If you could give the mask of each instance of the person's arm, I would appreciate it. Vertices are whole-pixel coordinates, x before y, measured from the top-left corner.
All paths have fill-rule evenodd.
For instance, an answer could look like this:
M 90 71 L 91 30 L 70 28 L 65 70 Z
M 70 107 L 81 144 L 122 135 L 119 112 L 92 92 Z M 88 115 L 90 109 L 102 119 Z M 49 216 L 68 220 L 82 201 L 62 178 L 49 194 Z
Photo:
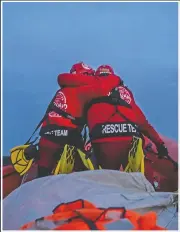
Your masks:
M 76 74 L 62 73 L 64 74 L 59 74 L 58 79 L 58 84 L 62 87 L 75 87 L 88 85 L 97 86 L 95 85 L 102 87 L 100 88 L 109 89 L 114 88 L 120 84 L 120 79 L 119 77 L 114 75 L 110 75 L 106 77 L 87 76 L 87 75 L 80 74 Z
M 160 137 L 158 133 L 156 131 L 148 121 L 146 118 L 146 117 L 142 111 L 136 103 L 134 106 L 134 107 L 136 114 L 138 118 L 138 124 L 140 129 L 144 135 L 148 137 L 151 141 L 157 145 L 162 144 L 163 142 L 163 141 Z
M 146 117 L 143 112 L 138 105 L 137 105 L 132 92 L 128 87 L 125 87 L 128 91 L 130 95 L 131 100 L 131 104 L 132 108 L 136 115 L 137 121 L 137 123 L 139 127 L 141 132 L 150 139 L 153 143 L 158 144 L 164 143 L 156 131 L 148 121 L 146 118 Z
M 166 147 L 164 142 L 160 137 L 158 133 L 156 131 L 148 121 L 145 116 L 143 112 L 141 110 L 136 104 L 135 106 L 136 110 L 136 114 L 138 115 L 139 122 L 138 124 L 140 129 L 142 133 L 150 139 L 156 146 L 157 151 L 159 156 L 159 158 L 161 158 L 165 156 L 168 156 L 168 151 L 167 147 Z
M 106 76 L 108 77 L 99 78 L 92 82 L 94 83 L 90 85 L 86 85 L 80 86 L 80 90 L 79 93 L 81 97 L 85 103 L 86 104 L 92 100 L 96 98 L 102 97 L 104 96 L 108 96 L 108 95 L 112 90 L 114 88 L 118 86 L 120 82 L 120 80 L 118 76 Z

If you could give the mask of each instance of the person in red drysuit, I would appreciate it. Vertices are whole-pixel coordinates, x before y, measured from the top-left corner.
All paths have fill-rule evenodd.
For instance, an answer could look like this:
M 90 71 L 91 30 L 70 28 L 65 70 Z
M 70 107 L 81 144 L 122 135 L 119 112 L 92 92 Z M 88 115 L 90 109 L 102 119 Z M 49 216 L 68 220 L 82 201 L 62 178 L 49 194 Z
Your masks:
M 78 94 L 80 89 L 76 88 L 60 88 L 56 93 L 49 106 L 47 110 L 47 116 L 43 123 L 42 122 L 42 127 L 40 131 L 39 152 L 40 156 L 37 162 L 38 166 L 38 177 L 49 175 L 54 167 L 56 162 L 55 155 L 56 153 L 60 153 L 60 149 L 63 149 L 65 144 L 74 145 L 79 148 L 82 146 L 82 142 L 81 131 L 83 127 L 83 123 L 77 122 L 68 117 L 72 115 L 76 119 L 81 119 L 82 114 L 82 110 Z M 76 67 L 77 71 L 80 75 L 94 75 L 94 70 L 90 67 L 86 65 L 80 65 Z M 63 112 L 58 112 L 59 108 Z
M 122 79 L 120 85 L 109 94 L 109 97 L 116 99 L 119 99 L 120 104 L 114 103 L 108 103 L 107 100 L 97 99 L 89 104 L 87 111 L 87 124 L 89 128 L 89 131 L 93 149 L 97 159 L 102 168 L 107 169 L 119 170 L 121 164 L 124 170 L 128 162 L 128 155 L 133 135 L 141 137 L 141 133 L 149 138 L 156 146 L 160 156 L 168 155 L 168 151 L 164 144 L 164 143 L 155 130 L 149 123 L 141 110 L 135 102 L 132 92 L 124 85 Z M 102 65 L 96 71 L 95 75 L 104 80 L 110 76 L 113 77 L 114 73 L 113 69 L 107 65 Z M 108 94 L 104 92 L 104 97 Z
M 104 92 L 108 93 L 108 88 L 113 88 L 119 84 L 119 78 L 115 76 L 114 78 L 109 77 L 108 81 L 100 80 L 93 76 L 94 70 L 88 66 L 81 62 L 76 64 L 72 66 L 70 73 L 66 73 L 58 75 L 58 83 L 61 88 L 56 93 L 48 108 L 47 113 L 48 117 L 44 121 L 40 133 L 41 139 L 40 137 L 39 148 L 40 158 L 37 162 L 38 166 L 38 177 L 49 175 L 54 167 L 56 161 L 53 155 L 66 145 L 65 144 L 73 145 L 79 148 L 83 146 L 82 141 L 81 134 L 84 124 L 82 117 L 84 110 L 84 105 L 90 100 L 94 97 L 99 97 Z M 72 116 L 75 120 L 71 119 Z M 58 112 L 60 108 L 61 112 Z M 108 84 L 110 87 L 107 88 Z

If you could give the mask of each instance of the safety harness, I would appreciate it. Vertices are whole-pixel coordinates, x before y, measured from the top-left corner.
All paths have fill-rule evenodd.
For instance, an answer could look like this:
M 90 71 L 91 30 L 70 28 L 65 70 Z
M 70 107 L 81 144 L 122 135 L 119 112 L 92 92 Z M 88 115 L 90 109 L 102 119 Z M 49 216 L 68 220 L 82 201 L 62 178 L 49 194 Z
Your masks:
M 55 175 L 62 174 L 68 174 L 74 171 L 75 161 L 77 157 L 78 156 L 79 156 L 86 170 L 92 170 L 101 169 L 101 167 L 97 162 L 94 155 L 91 151 L 87 152 L 86 150 L 86 152 L 73 146 L 66 144 L 63 149 L 62 153 L 59 153 L 59 159 L 57 164 L 55 168 L 52 173 Z
M 54 101 L 58 92 L 60 91 L 58 90 L 50 103 L 48 107 L 45 116 L 46 114 L 46 118 L 49 112 L 53 111 L 58 114 L 68 119 L 70 119 L 73 124 L 78 125 L 83 125 L 84 123 L 84 122 L 83 118 L 79 117 L 74 117 L 70 114 L 57 107 L 54 103 Z
M 29 144 L 29 143 L 31 139 L 35 133 L 40 127 L 44 121 L 48 119 L 48 114 L 52 111 L 53 111 L 58 114 L 66 118 L 71 120 L 72 123 L 78 126 L 83 126 L 85 123 L 83 118 L 78 117 L 74 117 L 70 114 L 57 107 L 54 103 L 54 101 L 56 97 L 57 93 L 61 90 L 58 90 L 48 106 L 46 111 L 43 117 L 39 123 L 36 127 L 34 131 L 31 136 L 25 144 Z M 42 131 L 41 134 L 42 136 Z
M 94 99 L 88 103 L 85 109 L 86 114 L 86 118 L 87 116 L 88 111 L 94 104 L 105 103 L 115 106 L 115 111 L 110 117 L 110 118 L 114 116 L 117 113 L 121 115 L 125 120 L 127 122 L 121 123 L 117 122 L 109 123 L 100 123 L 95 126 L 90 133 L 90 138 L 93 140 L 101 138 L 116 136 L 137 136 L 141 137 L 141 134 L 137 125 L 126 117 L 126 116 L 119 111 L 117 107 L 119 106 L 123 106 L 127 108 L 132 109 L 131 105 L 121 98 L 118 89 L 118 87 L 115 87 L 108 96 L 101 97 Z
M 86 112 L 92 105 L 96 104 L 101 103 L 106 103 L 116 106 L 123 106 L 131 109 L 132 108 L 131 105 L 129 105 L 126 101 L 121 98 L 120 99 L 118 88 L 116 88 L 118 87 L 114 88 L 111 92 L 109 96 L 105 96 L 94 99 L 93 99 L 88 103 L 86 107 Z
M 54 102 L 55 99 L 57 94 L 60 90 L 58 90 L 48 106 L 46 111 L 43 117 L 38 124 L 30 137 L 26 142 L 24 145 L 19 146 L 15 147 L 10 151 L 11 155 L 11 160 L 12 164 L 17 172 L 22 176 L 23 175 L 29 170 L 32 165 L 33 162 L 35 161 L 39 158 L 38 149 L 38 143 L 34 144 L 38 138 L 39 137 L 35 138 L 32 142 L 31 140 L 36 131 L 41 127 L 42 123 L 46 120 L 48 120 L 48 114 L 52 111 L 66 118 L 71 120 L 72 123 L 76 125 L 81 127 L 82 128 L 76 130 L 76 129 L 71 130 L 70 128 L 62 127 L 58 127 L 55 125 L 50 125 L 50 124 L 45 127 L 41 128 L 40 132 L 40 136 L 43 136 L 50 140 L 55 142 L 59 142 L 59 138 L 66 145 L 70 138 L 72 142 L 74 138 L 77 142 L 80 137 L 80 129 L 82 129 L 84 124 L 85 124 L 83 118 L 74 117 L 70 114 L 62 110 L 55 105 Z M 87 167 L 91 170 L 91 165 Z M 78 145 L 76 144 L 70 143 L 72 144 L 70 145 Z

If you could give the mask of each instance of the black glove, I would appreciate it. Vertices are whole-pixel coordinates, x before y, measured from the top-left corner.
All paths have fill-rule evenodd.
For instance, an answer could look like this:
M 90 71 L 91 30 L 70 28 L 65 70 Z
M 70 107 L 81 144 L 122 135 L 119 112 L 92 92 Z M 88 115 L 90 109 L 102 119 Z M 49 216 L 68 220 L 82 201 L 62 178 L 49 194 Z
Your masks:
M 158 158 L 160 158 L 160 159 L 164 157 L 168 157 L 168 150 L 164 143 L 157 145 L 156 146 L 158 154 Z
M 38 151 L 36 146 L 35 145 L 31 145 L 27 147 L 24 151 L 24 155 L 27 160 L 30 160 L 34 158 L 34 159 L 38 160 L 39 156 L 39 151 Z

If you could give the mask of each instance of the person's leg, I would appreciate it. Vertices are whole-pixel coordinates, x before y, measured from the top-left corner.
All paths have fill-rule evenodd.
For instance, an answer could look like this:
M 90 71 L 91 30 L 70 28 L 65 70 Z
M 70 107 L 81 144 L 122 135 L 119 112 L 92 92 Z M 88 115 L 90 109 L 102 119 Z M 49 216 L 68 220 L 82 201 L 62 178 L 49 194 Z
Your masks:
M 128 162 L 128 154 L 130 147 L 130 142 L 122 141 L 119 141 L 115 142 L 92 143 L 93 147 L 94 151 L 97 158 L 98 163 L 100 164 L 103 169 L 119 170 L 121 165 L 123 166 L 123 170 L 125 168 Z
M 75 162 L 73 170 L 73 172 L 83 171 L 88 170 L 83 163 L 79 155 L 77 153 L 76 155 Z
M 60 145 L 52 142 L 44 138 L 41 138 L 39 142 L 39 151 L 40 157 L 38 161 L 37 160 L 38 170 L 38 177 L 41 177 L 46 176 L 51 174 L 52 170 L 54 167 L 56 162 L 55 155 L 55 154 L 61 147 Z

